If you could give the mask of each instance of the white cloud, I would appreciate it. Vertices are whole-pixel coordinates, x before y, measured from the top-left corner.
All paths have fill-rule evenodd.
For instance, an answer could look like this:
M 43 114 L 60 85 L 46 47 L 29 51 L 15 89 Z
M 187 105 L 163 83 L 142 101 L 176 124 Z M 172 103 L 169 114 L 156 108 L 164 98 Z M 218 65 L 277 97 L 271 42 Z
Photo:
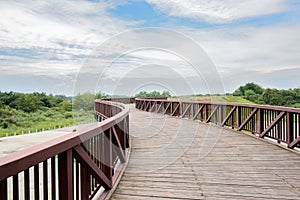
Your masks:
M 300 60 L 300 24 L 279 24 L 277 25 L 258 27 L 254 26 L 240 27 L 215 28 L 203 30 L 186 28 L 185 33 L 195 39 L 207 52 L 214 61 L 217 66 L 220 66 L 229 73 L 238 68 L 245 69 L 245 68 L 262 71 L 268 71 L 284 69 L 299 66 Z
M 53 1 L 0 1 L 0 48 L 7 52 L 11 52 L 11 56 L 7 56 L 5 61 L 0 60 L 0 70 L 10 67 L 11 73 L 17 70 L 17 66 L 23 63 L 24 70 L 33 73 L 41 73 L 43 68 L 45 74 L 60 70 L 67 73 L 72 69 L 74 71 L 74 62 L 76 67 L 80 66 L 86 56 L 87 57 L 98 44 L 111 36 L 120 32 L 137 23 L 129 22 L 110 16 L 107 10 L 121 4 L 119 1 L 114 2 L 108 1 L 93 2 L 80 0 L 74 1 L 62 1 L 57 0 Z M 26 49 L 28 54 L 19 54 L 18 51 Z M 31 56 L 31 54 L 38 54 L 38 56 Z M 14 56 L 14 54 L 18 54 L 18 57 Z M 24 60 L 19 63 L 19 59 Z M 27 56 L 32 57 L 29 60 Z M 66 67 L 71 64 L 73 65 Z
M 51 2 L 35 1 L 12 1 L 8 2 L 0 1 L 0 50 L 6 52 L 0 58 L 0 68 L 2 76 L 15 74 L 22 75 L 34 74 L 38 76 L 57 77 L 64 77 L 69 81 L 69 77 L 73 77 L 82 65 L 85 59 L 91 52 L 95 51 L 95 47 L 110 37 L 131 27 L 136 27 L 139 22 L 130 22 L 111 16 L 107 10 L 119 4 L 112 1 L 101 1 L 97 3 L 86 1 L 56 1 Z M 239 78 L 244 73 L 248 79 L 262 77 L 256 74 L 263 74 L 267 75 L 290 69 L 300 68 L 300 28 L 299 24 L 290 24 L 286 21 L 285 24 L 276 24 L 258 27 L 249 25 L 236 27 L 225 26 L 202 29 L 187 27 L 175 27 L 170 24 L 169 28 L 173 28 L 188 35 L 202 46 L 218 67 L 224 78 L 233 77 Z M 221 1 L 214 0 L 184 1 L 148 0 L 158 9 L 170 15 L 208 21 L 215 23 L 223 23 L 244 18 L 279 12 L 285 9 L 285 0 L 267 0 L 261 1 L 255 0 L 231 1 L 227 0 Z M 177 73 L 187 75 L 191 73 L 187 68 L 188 64 L 179 57 L 169 53 L 147 49 L 145 50 L 132 52 L 114 64 L 114 68 L 107 72 L 107 77 L 114 79 L 121 77 L 135 67 L 148 65 L 151 73 L 151 65 L 164 65 L 179 71 Z M 189 47 L 182 45 L 182 41 L 172 41 L 171 37 L 167 35 L 163 38 L 153 38 L 146 34 L 141 38 L 130 37 L 125 40 L 128 44 L 116 43 L 110 44 L 109 48 L 98 49 L 104 51 L 100 59 L 109 60 L 105 55 L 111 55 L 116 51 L 128 49 L 143 40 L 147 47 L 147 43 L 170 44 L 175 48 L 183 49 Z M 143 74 L 131 73 L 129 78 L 146 77 L 150 74 L 142 70 Z M 291 86 L 293 81 L 298 84 L 298 78 L 289 79 Z M 189 52 L 197 57 L 199 52 Z M 250 69 L 257 73 L 248 73 Z M 228 91 L 235 89 L 235 84 Z M 22 49 L 28 50 L 24 55 Z M 161 74 L 160 79 L 167 77 Z M 294 73 L 300 72 L 294 69 Z M 277 81 L 281 78 L 277 76 Z
M 285 11 L 286 7 L 285 3 L 289 0 L 147 0 L 147 2 L 154 5 L 158 10 L 171 16 L 175 16 L 180 17 L 189 18 L 197 20 L 202 20 L 213 23 L 224 23 L 245 18 L 260 16 Z
M 265 26 L 252 26 L 226 27 L 206 29 L 197 29 L 186 27 L 180 27 L 181 30 L 200 44 L 212 59 L 217 66 L 218 70 L 223 78 L 226 89 L 226 91 L 231 92 L 236 89 L 238 85 L 253 81 L 260 83 L 264 86 L 270 85 L 274 87 L 285 88 L 290 88 L 299 87 L 299 81 L 300 71 L 300 24 L 292 24 L 287 23 Z

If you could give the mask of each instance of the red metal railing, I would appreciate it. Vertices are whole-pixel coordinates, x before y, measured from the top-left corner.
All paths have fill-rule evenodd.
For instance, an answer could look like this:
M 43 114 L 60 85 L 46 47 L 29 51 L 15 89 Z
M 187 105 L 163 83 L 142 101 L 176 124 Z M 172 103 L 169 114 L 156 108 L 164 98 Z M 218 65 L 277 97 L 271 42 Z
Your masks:
M 289 148 L 300 147 L 300 109 L 283 107 L 248 104 L 225 103 L 205 102 L 191 102 L 166 100 L 144 99 L 136 99 L 136 108 L 150 112 L 154 112 L 196 120 L 208 123 L 214 123 L 223 127 L 223 126 L 230 127 L 239 131 L 247 131 L 257 135 L 262 138 L 267 137 L 275 140 L 279 143 L 285 143 Z
M 78 199 L 91 199 L 96 195 L 100 194 L 100 198 L 104 197 L 114 184 L 128 156 L 129 140 L 129 108 L 125 105 L 119 103 L 95 100 L 95 118 L 99 121 L 80 133 L 71 133 L 50 141 L 0 158 L 0 200 L 11 199 L 61 199 L 65 200 Z

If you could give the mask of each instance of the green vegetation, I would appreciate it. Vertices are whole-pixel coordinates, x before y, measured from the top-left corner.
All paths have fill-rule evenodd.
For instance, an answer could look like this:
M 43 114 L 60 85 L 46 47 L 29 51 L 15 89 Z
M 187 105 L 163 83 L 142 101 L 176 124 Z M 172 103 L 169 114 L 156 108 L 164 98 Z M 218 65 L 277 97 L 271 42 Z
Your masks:
M 293 107 L 300 108 L 300 88 L 291 89 L 285 90 L 280 90 L 273 88 L 264 88 L 257 84 L 253 83 L 246 83 L 245 85 L 241 86 L 231 94 L 222 95 L 218 94 L 212 95 L 206 94 L 208 95 L 201 95 L 201 94 L 189 96 L 182 96 L 175 98 L 171 98 L 174 99 L 190 100 L 199 101 L 204 101 L 225 102 L 232 102 L 248 104 L 254 103 L 259 104 L 271 105 L 280 106 Z
M 79 94 L 73 98 L 60 95 L 48 95 L 45 93 L 36 93 L 26 94 L 14 92 L 0 92 L 0 137 L 5 136 L 7 132 L 9 135 L 40 131 L 64 126 L 77 124 L 93 120 L 93 106 L 94 99 L 105 98 L 108 97 L 101 93 L 95 95 L 90 93 Z M 168 91 L 159 92 L 157 91 L 148 92 L 144 91 L 139 92 L 135 97 L 167 97 L 171 99 L 177 99 L 193 101 L 233 102 L 249 104 L 253 103 L 274 105 L 281 106 L 297 107 L 300 108 L 300 88 L 284 90 L 280 90 L 272 88 L 264 88 L 254 83 L 247 83 L 244 85 L 239 87 L 233 94 L 219 95 L 197 95 L 176 97 L 172 97 Z
M 231 94 L 229 94 L 225 96 L 223 95 L 201 95 L 185 96 L 181 96 L 176 98 L 174 97 L 169 99 L 177 100 L 175 99 L 178 99 L 188 101 L 206 101 L 211 102 L 209 101 L 216 102 L 233 102 L 247 104 L 252 104 L 254 103 L 250 101 L 239 96 L 234 96 Z
M 72 112 L 72 98 L 61 95 L 55 96 L 42 93 L 35 93 L 27 94 L 12 92 L 0 92 L 0 137 L 5 136 L 7 132 L 9 135 L 33 132 L 56 128 L 70 125 L 74 125 L 74 123 L 81 123 L 93 119 L 93 102 L 95 98 L 103 98 L 107 96 L 100 93 L 95 95 L 88 93 L 80 94 L 73 98 L 73 104 L 74 109 Z
M 161 93 L 157 91 L 148 92 L 144 91 L 142 91 L 138 93 L 134 96 L 137 97 L 171 97 L 171 95 L 169 91 L 164 91 Z
M 244 86 L 240 86 L 236 91 L 234 91 L 233 95 L 236 96 L 242 97 L 248 100 L 258 104 L 264 104 L 280 106 L 295 107 L 300 108 L 300 88 L 291 89 L 285 90 L 280 90 L 273 88 L 263 88 L 260 86 L 254 83 L 246 83 Z

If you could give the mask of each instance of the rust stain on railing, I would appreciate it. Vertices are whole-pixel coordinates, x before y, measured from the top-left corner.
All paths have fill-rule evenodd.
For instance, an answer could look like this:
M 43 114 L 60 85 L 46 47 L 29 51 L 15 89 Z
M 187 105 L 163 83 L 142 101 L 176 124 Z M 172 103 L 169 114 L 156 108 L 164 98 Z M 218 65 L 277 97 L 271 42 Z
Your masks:
M 164 114 L 201 121 L 207 123 L 214 123 L 222 127 L 230 127 L 239 131 L 247 131 L 262 138 L 270 138 L 275 140 L 279 143 L 285 143 L 289 149 L 297 147 L 300 148 L 300 109 L 283 107 L 251 104 L 243 104 L 220 102 L 203 102 L 191 101 L 161 100 L 139 98 L 135 100 L 137 109 Z

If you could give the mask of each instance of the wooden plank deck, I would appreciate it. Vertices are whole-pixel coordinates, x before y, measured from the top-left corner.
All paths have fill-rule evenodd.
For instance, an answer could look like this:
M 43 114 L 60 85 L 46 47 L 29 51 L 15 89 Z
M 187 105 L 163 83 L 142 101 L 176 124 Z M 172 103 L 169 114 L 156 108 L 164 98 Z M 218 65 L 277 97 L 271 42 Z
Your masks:
M 189 120 L 140 111 L 132 107 L 130 115 L 130 132 L 132 136 L 132 154 L 127 168 L 118 187 L 114 193 L 111 199 L 218 199 L 300 199 L 300 154 L 295 153 L 245 134 Z M 201 156 L 205 151 L 210 152 L 205 156 Z M 214 148 L 209 151 L 212 143 Z

